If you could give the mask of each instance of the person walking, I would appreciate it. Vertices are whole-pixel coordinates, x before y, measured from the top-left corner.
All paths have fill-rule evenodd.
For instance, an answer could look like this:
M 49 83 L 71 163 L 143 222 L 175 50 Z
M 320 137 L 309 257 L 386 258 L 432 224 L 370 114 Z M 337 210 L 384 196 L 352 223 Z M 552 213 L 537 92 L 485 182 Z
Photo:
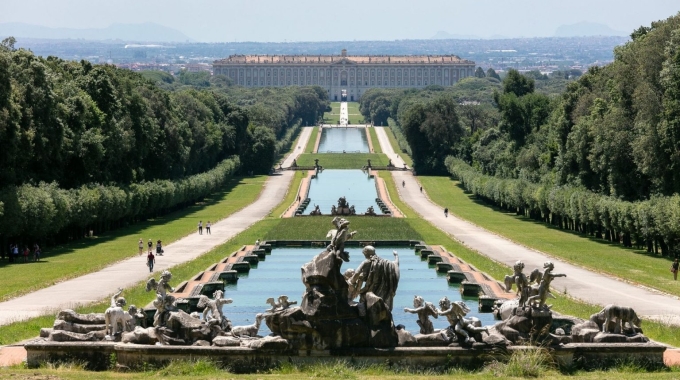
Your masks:
M 448 213 L 449 211 L 447 207 L 446 209 L 445 207 L 444 212 L 445 217 L 448 217 Z
M 151 251 L 149 251 L 147 257 L 147 265 L 149 269 L 149 272 L 153 272 L 153 268 L 155 263 L 155 257 Z
M 144 244 L 142 239 L 140 237 L 138 244 L 139 252 L 139 256 L 141 256 L 143 252 Z
M 675 259 L 672 264 L 670 269 L 673 274 L 675 282 L 676 280 L 677 282 L 678 269 L 679 271 L 680 264 L 677 257 Z
M 206 232 L 207 234 L 211 234 L 211 222 L 209 221 L 207 221 L 206 226 Z
M 161 256 L 162 256 L 164 251 L 163 252 L 162 245 L 162 241 L 159 239 L 156 244 L 156 255 Z
M 402 187 L 405 187 L 405 182 L 403 179 L 402 183 Z
M 30 251 L 29 247 L 27 246 L 25 246 L 25 248 L 23 252 L 24 263 L 27 263 L 29 259 Z
M 38 246 L 37 241 L 34 245 L 34 255 L 33 260 L 36 262 L 40 260 L 40 255 L 41 253 L 39 245 Z
M 421 185 L 420 187 L 420 191 L 422 194 L 423 189 Z
M 203 230 L 203 226 L 202 221 L 199 221 L 198 224 L 198 229 L 199 235 L 202 235 Z
M 150 238 L 147 244 L 148 249 L 147 250 L 148 253 L 152 253 L 153 245 L 153 243 L 151 239 Z

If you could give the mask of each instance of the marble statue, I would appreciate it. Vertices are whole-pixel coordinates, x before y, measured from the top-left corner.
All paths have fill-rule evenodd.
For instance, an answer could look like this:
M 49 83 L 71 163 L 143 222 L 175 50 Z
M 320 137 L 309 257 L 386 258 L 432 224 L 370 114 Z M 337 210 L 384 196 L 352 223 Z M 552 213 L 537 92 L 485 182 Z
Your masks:
M 546 306 L 545 303 L 548 296 L 553 296 L 550 293 L 550 285 L 553 279 L 557 277 L 566 277 L 566 274 L 553 274 L 554 264 L 549 261 L 544 264 L 544 271 L 540 282 L 538 288 L 538 293 L 528 298 L 527 301 L 530 305 L 536 306 L 539 308 Z M 550 304 L 546 307 L 550 309 Z
M 322 215 L 322 213 L 318 205 L 315 205 L 315 207 L 313 211 L 309 213 L 311 214 L 309 215 Z
M 635 311 L 631 308 L 614 305 L 607 305 L 598 313 L 591 316 L 591 320 L 598 324 L 598 328 L 601 323 L 601 331 L 604 333 L 612 333 L 623 334 L 627 322 L 629 325 L 631 330 L 639 329 L 641 322 Z
M 483 332 L 488 332 L 488 328 L 474 325 L 479 324 L 471 318 L 465 318 L 470 309 L 461 301 L 451 302 L 446 296 L 439 301 L 439 309 L 437 309 L 437 313 L 442 316 L 446 316 L 450 325 L 447 329 L 447 334 L 450 338 L 454 338 L 454 336 L 460 341 L 467 343 L 475 343 L 474 338 L 470 336 L 470 333 L 475 334 Z
M 213 294 L 213 300 L 204 295 L 200 296 L 197 306 L 199 309 L 203 307 L 203 320 L 210 325 L 217 325 L 228 324 L 228 320 L 224 315 L 222 309 L 224 305 L 232 303 L 233 299 L 227 299 L 223 298 L 223 290 L 216 290 Z
M 432 303 L 424 301 L 423 297 L 415 295 L 413 303 L 414 307 L 413 309 L 408 308 L 404 308 L 404 312 L 406 312 L 418 315 L 418 319 L 417 323 L 420 327 L 420 334 L 430 334 L 434 333 L 434 328 L 432 322 L 428 319 L 431 317 L 438 318 L 438 314 L 436 308 Z
M 138 308 L 134 305 L 130 305 L 128 309 L 128 313 L 132 318 L 129 323 L 128 331 L 132 331 L 137 326 L 146 328 L 147 323 L 146 322 L 146 317 L 142 308 Z
M 289 301 L 288 296 L 284 295 L 278 296 L 278 301 L 273 297 L 268 298 L 265 303 L 270 305 L 272 307 L 265 311 L 270 312 L 279 311 L 287 309 L 292 305 L 296 305 L 298 301 Z
M 332 221 L 332 223 L 337 229 L 332 229 L 327 233 L 326 237 L 331 239 L 330 244 L 327 248 L 328 251 L 333 253 L 344 261 L 348 261 L 350 259 L 344 249 L 346 241 L 352 238 L 358 231 L 349 232 L 349 221 L 343 218 L 335 217 Z
M 399 268 L 399 258 L 397 252 L 393 251 L 395 261 L 391 261 L 378 257 L 373 246 L 368 245 L 363 248 L 362 252 L 366 258 L 357 268 L 353 277 L 351 283 L 361 289 L 358 293 L 362 296 L 370 292 L 384 301 L 391 312 L 393 307 L 393 299 L 397 289 L 400 275 Z M 363 283 L 363 288 L 360 284 Z
M 122 293 L 122 289 L 118 288 L 120 290 L 111 297 L 110 306 L 104 313 L 106 330 L 106 336 L 113 337 L 120 332 L 128 331 L 129 322 L 132 318 L 129 313 L 128 313 L 122 309 L 126 305 L 126 301 L 124 297 L 117 298 Z
M 178 310 L 175 304 L 175 298 L 171 295 L 167 293 L 167 291 L 174 292 L 174 288 L 169 285 L 169 281 L 171 280 L 172 276 L 171 272 L 164 270 L 161 274 L 160 280 L 157 282 L 153 277 L 148 281 L 146 287 L 147 292 L 155 288 L 156 294 L 156 299 L 153 303 L 156 308 L 156 312 L 154 316 L 154 327 L 164 326 L 169 312 Z
M 255 322 L 251 325 L 233 327 L 231 331 L 232 335 L 236 337 L 255 337 L 259 330 L 262 321 L 265 315 L 259 312 L 256 316 Z
M 350 304 L 355 303 L 354 300 L 358 297 L 360 289 L 357 286 L 357 284 L 353 284 L 352 285 L 351 280 L 355 273 L 355 269 L 349 268 L 344 273 L 344 277 L 347 282 L 348 286 L 348 301 Z

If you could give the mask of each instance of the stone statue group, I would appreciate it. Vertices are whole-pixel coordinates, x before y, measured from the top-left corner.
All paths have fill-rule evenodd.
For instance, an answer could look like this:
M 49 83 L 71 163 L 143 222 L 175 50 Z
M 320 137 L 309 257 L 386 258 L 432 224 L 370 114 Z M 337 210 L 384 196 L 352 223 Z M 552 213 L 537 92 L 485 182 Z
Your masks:
M 341 271 L 342 264 L 351 260 L 344 245 L 358 233 L 349 229 L 350 221 L 336 216 L 332 221 L 334 228 L 327 232 L 328 246 L 301 267 L 301 279 L 305 289 L 299 306 L 285 295 L 265 300 L 270 307 L 256 314 L 252 324 L 234 327 L 224 314 L 223 307 L 233 302 L 219 290 L 214 292 L 211 298 L 205 295 L 199 297 L 197 307 L 202 313 L 188 313 L 179 309 L 170 284 L 172 273 L 163 270 L 158 281 L 152 278 L 146 283 L 146 290 L 155 292 L 153 323 L 148 327 L 145 312 L 133 305 L 125 311 L 126 301 L 119 290 L 111 299 L 111 305 L 104 313 L 80 314 L 68 309 L 60 312 L 52 329 L 44 329 L 41 335 L 52 341 L 86 341 L 109 340 L 140 344 L 222 346 L 233 346 L 275 350 L 320 350 L 357 347 L 392 348 L 398 346 L 462 346 L 481 345 L 494 346 L 539 342 L 551 344 L 575 342 L 644 342 L 648 339 L 641 334 L 639 318 L 631 308 L 610 305 L 587 320 L 553 314 L 545 300 L 551 297 L 550 284 L 555 279 L 566 275 L 553 273 L 554 263 L 545 262 L 542 272 L 536 268 L 528 277 L 523 273 L 524 265 L 520 260 L 513 266 L 513 274 L 505 277 L 506 291 L 517 288 L 517 299 L 497 303 L 494 313 L 501 321 L 492 326 L 483 327 L 479 319 L 468 316 L 470 310 L 464 302 L 441 298 L 437 307 L 416 294 L 412 308 L 405 308 L 404 312 L 418 314 L 419 333 L 414 334 L 394 324 L 392 313 L 400 278 L 399 254 L 393 250 L 393 261 L 379 257 L 374 247 L 368 244 L 362 248 L 363 259 L 357 267 Z M 435 331 L 430 318 L 446 317 L 449 327 Z M 266 323 L 272 334 L 262 338 L 258 333 L 262 322 Z

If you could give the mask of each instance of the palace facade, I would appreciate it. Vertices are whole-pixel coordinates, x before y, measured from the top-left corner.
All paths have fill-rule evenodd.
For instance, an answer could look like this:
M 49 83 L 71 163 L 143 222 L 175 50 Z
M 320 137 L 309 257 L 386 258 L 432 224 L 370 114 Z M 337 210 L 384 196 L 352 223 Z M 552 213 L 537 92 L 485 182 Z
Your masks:
M 259 87 L 306 86 L 317 85 L 327 89 L 331 101 L 357 101 L 365 91 L 371 88 L 421 88 L 431 85 L 451 86 L 461 79 L 474 75 L 475 63 L 452 55 L 386 56 L 348 56 L 345 48 L 340 55 L 232 55 L 225 59 L 213 61 L 213 75 L 224 75 L 232 79 L 235 84 L 247 87 Z

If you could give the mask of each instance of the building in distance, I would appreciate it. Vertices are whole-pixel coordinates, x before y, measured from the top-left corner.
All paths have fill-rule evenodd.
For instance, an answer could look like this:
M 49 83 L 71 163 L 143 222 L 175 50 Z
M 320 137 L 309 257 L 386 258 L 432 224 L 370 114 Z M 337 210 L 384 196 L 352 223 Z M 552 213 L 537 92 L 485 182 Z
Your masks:
M 473 76 L 475 69 L 475 62 L 463 59 L 454 55 L 371 55 L 349 56 L 344 48 L 340 55 L 234 55 L 213 62 L 213 75 L 225 75 L 238 85 L 249 87 L 320 86 L 328 91 L 329 99 L 333 101 L 357 101 L 365 91 L 371 88 L 422 88 L 430 85 L 451 86 L 463 78 Z

